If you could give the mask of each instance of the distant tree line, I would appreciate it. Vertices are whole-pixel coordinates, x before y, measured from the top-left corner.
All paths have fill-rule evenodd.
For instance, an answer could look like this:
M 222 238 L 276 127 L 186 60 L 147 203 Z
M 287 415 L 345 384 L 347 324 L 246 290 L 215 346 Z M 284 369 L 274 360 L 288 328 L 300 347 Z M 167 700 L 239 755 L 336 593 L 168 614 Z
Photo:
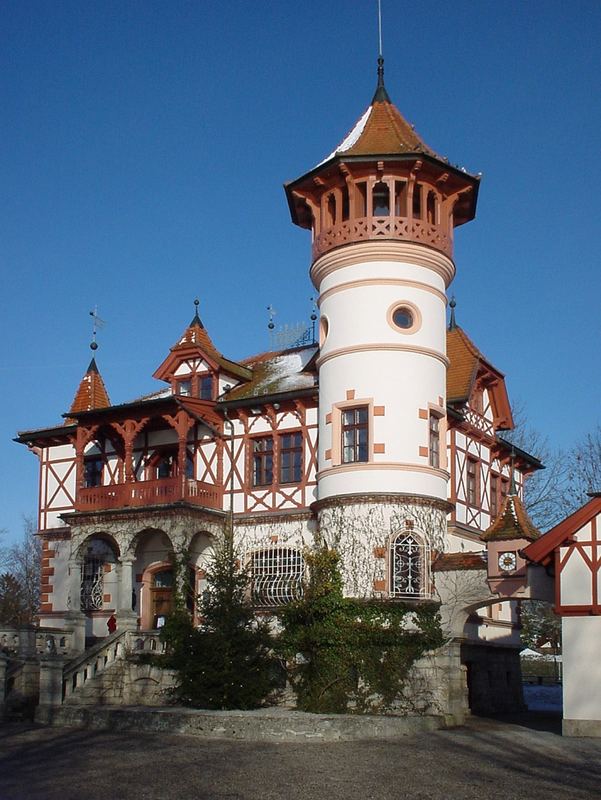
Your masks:
M 39 610 L 41 565 L 41 540 L 36 531 L 36 526 L 31 518 L 24 518 L 22 538 L 11 545 L 3 545 L 3 538 L 0 531 L 0 625 L 16 626 L 34 623 Z

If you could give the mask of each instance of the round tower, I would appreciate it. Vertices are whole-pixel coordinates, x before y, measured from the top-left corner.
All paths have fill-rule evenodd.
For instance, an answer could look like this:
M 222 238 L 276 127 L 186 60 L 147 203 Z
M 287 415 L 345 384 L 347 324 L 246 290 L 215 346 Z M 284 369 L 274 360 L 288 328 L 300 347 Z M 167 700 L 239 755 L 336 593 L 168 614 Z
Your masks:
M 340 145 L 320 164 L 285 187 L 294 223 L 313 231 L 311 278 L 320 298 L 318 516 L 323 534 L 340 548 L 348 593 L 364 595 L 377 591 L 394 596 L 429 596 L 429 553 L 444 548 L 449 474 L 446 459 L 446 291 L 455 274 L 452 249 L 454 228 L 474 218 L 479 179 L 451 165 L 427 146 L 391 102 L 384 86 L 382 58 L 378 61 L 378 84 L 372 103 Z M 417 548 L 416 557 L 407 561 L 407 549 Z M 351 549 L 357 564 L 349 563 Z

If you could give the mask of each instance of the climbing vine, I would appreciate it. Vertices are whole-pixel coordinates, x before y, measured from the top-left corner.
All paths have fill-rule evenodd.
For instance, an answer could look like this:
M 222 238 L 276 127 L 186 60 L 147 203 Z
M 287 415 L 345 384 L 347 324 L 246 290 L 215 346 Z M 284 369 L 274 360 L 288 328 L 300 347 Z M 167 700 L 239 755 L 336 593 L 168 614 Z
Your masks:
M 428 602 L 418 604 L 370 599 L 360 600 L 344 597 L 338 552 L 322 543 L 305 556 L 310 572 L 303 599 L 288 605 L 279 614 L 282 630 L 279 641 L 281 652 L 291 665 L 290 676 L 299 708 L 306 711 L 325 713 L 382 713 L 395 708 L 404 694 L 411 668 L 423 654 L 443 644 L 437 604 Z

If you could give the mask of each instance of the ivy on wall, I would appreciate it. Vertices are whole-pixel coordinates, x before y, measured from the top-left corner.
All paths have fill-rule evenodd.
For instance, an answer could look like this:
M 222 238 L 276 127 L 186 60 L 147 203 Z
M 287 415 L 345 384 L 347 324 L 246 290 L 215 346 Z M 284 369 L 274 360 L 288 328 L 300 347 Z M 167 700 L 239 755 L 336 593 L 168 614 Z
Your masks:
M 282 626 L 277 647 L 290 665 L 290 679 L 295 692 L 299 709 L 319 713 L 384 713 L 393 709 L 405 690 L 411 667 L 426 652 L 440 646 L 443 642 L 437 604 L 430 602 L 416 604 L 396 601 L 360 600 L 343 597 L 338 553 L 324 544 L 305 556 L 310 571 L 304 598 L 285 607 L 278 615 Z

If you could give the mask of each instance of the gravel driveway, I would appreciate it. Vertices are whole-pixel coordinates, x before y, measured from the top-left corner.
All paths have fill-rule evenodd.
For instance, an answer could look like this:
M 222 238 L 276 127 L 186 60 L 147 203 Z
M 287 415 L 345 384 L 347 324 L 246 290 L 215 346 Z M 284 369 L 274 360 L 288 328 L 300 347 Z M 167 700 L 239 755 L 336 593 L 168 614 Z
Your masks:
M 0 800 L 192 800 L 196 798 L 222 800 L 356 800 L 501 800 L 575 800 L 601 797 L 601 739 L 565 739 L 553 732 L 524 727 L 524 718 L 504 722 L 475 718 L 464 728 L 412 736 L 397 741 L 283 744 L 199 740 L 193 737 L 155 734 L 131 734 L 38 727 L 16 723 L 0 727 Z M 526 724 L 536 723 L 538 717 L 530 715 Z

